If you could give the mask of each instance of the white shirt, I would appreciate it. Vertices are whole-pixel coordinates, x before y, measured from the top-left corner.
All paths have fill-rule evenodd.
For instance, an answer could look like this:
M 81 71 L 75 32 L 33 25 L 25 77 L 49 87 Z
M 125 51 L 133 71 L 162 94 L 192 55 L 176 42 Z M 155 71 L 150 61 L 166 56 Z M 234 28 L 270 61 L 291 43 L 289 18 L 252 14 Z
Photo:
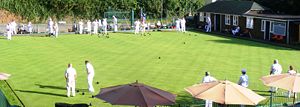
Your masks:
M 139 27 L 140 25 L 140 21 L 135 21 L 135 23 L 134 23 L 136 27 Z
M 11 27 L 10 26 L 12 25 L 8 24 L 6 26 L 6 30 L 9 31 L 11 30 Z
M 117 18 L 114 17 L 113 23 L 115 24 L 113 25 L 117 25 Z
M 213 77 L 211 76 L 210 76 L 205 76 L 202 81 L 202 83 L 207 83 L 212 82 L 217 80 Z
M 49 28 L 53 28 L 52 27 L 54 23 L 52 20 L 49 20 L 48 25 Z
M 182 19 L 181 22 L 181 26 L 185 26 L 186 21 L 184 20 L 186 19 Z
M 276 74 L 274 75 L 278 74 L 281 74 L 282 70 L 282 69 L 281 65 L 277 63 L 278 64 L 272 64 L 271 69 L 272 73 L 270 74 Z
M 296 74 L 296 71 L 294 70 L 288 70 L 288 73 L 291 75 Z
M 176 20 L 176 27 L 180 27 L 180 20 Z
M 107 22 L 106 19 L 102 19 L 104 20 L 102 22 L 103 26 L 107 26 Z
M 97 21 L 93 21 L 93 25 L 94 27 L 98 26 L 98 22 Z
M 73 67 L 71 67 L 67 68 L 67 70 L 65 72 L 65 76 L 67 79 L 67 81 L 75 81 L 76 71 Z
M 100 19 L 99 19 L 98 23 L 100 28 L 102 25 L 102 23 Z
M 88 75 L 94 75 L 94 66 L 93 68 L 92 64 L 88 63 L 86 65 L 86 69 L 88 73 Z
M 247 75 L 244 75 L 240 76 L 240 78 L 238 84 L 244 87 L 248 87 L 248 76 Z

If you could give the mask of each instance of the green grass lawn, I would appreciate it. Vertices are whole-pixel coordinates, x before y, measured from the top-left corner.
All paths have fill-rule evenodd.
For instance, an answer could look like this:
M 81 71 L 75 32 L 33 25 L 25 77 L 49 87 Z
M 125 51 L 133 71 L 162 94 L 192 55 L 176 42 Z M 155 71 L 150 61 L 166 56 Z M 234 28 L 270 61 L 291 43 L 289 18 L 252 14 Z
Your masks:
M 268 90 L 258 78 L 269 74 L 269 69 L 274 59 L 279 59 L 279 62 L 283 67 L 285 73 L 289 65 L 293 65 L 296 69 L 300 68 L 300 51 L 276 46 L 244 40 L 233 38 L 226 38 L 203 33 L 189 32 L 185 34 L 173 32 L 153 32 L 151 36 L 139 36 L 127 33 L 118 33 L 110 34 L 110 38 L 101 37 L 86 35 L 63 35 L 58 38 L 40 37 L 13 37 L 13 41 L 8 41 L 0 37 L 0 71 L 12 74 L 11 78 L 8 81 L 14 89 L 17 94 L 27 107 L 53 107 L 55 102 L 78 103 L 91 103 L 98 107 L 106 107 L 111 105 L 100 100 L 91 98 L 91 94 L 82 95 L 78 92 L 75 97 L 67 98 L 66 95 L 64 73 L 68 63 L 72 63 L 77 72 L 78 76 L 76 88 L 86 92 L 87 84 L 84 60 L 89 59 L 94 66 L 96 72 L 94 82 L 100 81 L 100 85 L 94 84 L 97 94 L 101 88 L 116 85 L 129 83 L 137 81 L 168 91 L 178 95 L 177 100 L 180 103 L 186 103 L 191 102 L 191 96 L 184 91 L 184 88 L 192 85 L 201 81 L 205 71 L 210 71 L 212 76 L 222 80 L 226 79 L 235 82 L 239 79 L 241 69 L 246 67 L 250 82 L 249 89 L 264 91 Z M 19 104 L 14 99 L 13 104 Z M 13 98 L 11 93 L 8 98 Z

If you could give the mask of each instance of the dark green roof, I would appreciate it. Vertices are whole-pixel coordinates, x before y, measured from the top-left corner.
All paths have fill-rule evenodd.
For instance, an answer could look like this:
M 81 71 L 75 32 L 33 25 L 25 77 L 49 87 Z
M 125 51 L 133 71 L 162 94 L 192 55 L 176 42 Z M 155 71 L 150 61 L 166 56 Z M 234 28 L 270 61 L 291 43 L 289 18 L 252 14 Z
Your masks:
M 256 10 L 260 11 L 262 10 L 266 10 L 268 9 L 264 7 L 255 2 L 251 1 L 239 1 L 227 0 L 225 1 L 217 1 L 206 5 L 200 9 L 198 10 L 201 12 L 205 12 L 220 13 L 229 14 L 242 15 L 246 13 L 251 10 Z

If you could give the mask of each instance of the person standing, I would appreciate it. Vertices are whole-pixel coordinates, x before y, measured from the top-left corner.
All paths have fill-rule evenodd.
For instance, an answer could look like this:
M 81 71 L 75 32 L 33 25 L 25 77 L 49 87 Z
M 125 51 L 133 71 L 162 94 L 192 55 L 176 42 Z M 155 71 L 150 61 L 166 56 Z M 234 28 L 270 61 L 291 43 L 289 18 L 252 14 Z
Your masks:
M 15 20 L 12 20 L 11 24 L 10 25 L 12 29 L 12 34 L 17 34 L 16 28 L 17 26 L 17 22 L 16 24 Z
M 108 35 L 106 34 L 108 34 L 107 31 L 107 19 L 105 17 L 102 22 L 103 30 L 104 30 L 104 34 Z
M 242 74 L 239 79 L 238 84 L 239 85 L 240 85 L 247 88 L 248 86 L 248 81 L 249 79 L 247 75 L 246 74 L 246 69 L 242 69 L 241 73 L 242 71 Z
M 55 22 L 54 27 L 54 34 L 56 38 L 58 37 L 59 29 L 58 24 L 59 23 Z
M 6 30 L 7 34 L 6 37 L 7 35 L 7 40 L 11 40 L 12 32 L 11 22 L 10 24 L 9 22 L 6 26 Z
M 289 68 L 290 69 L 286 72 L 291 75 L 295 75 L 297 73 L 294 69 L 293 66 L 290 65 Z M 290 90 L 287 92 L 287 97 L 290 98 L 292 93 Z
M 118 30 L 118 26 L 117 19 L 114 15 L 113 17 L 113 20 L 114 32 L 117 32 Z
M 214 77 L 210 76 L 210 73 L 209 72 L 205 72 L 205 76 L 202 81 L 202 83 L 208 83 L 212 82 L 217 81 Z M 206 100 L 205 107 L 212 107 L 213 102 L 210 100 Z
M 30 22 L 29 21 L 27 26 L 29 34 L 31 34 L 33 31 L 32 23 Z
M 68 64 L 68 67 L 66 71 L 65 72 L 65 76 L 67 88 L 67 97 L 70 97 L 70 93 L 72 93 L 73 98 L 75 95 L 75 84 L 77 75 L 76 71 L 72 66 L 72 64 Z
M 140 21 L 138 20 L 136 20 L 134 24 L 135 24 L 135 34 L 138 34 L 140 29 Z
M 53 35 L 54 30 L 53 29 L 54 22 L 53 22 L 51 18 L 49 18 L 48 22 L 48 26 L 49 36 Z
M 181 21 L 181 28 L 182 32 L 184 32 L 185 34 L 186 30 L 186 22 L 185 18 L 182 18 Z
M 206 24 L 207 22 L 206 28 L 206 32 L 211 32 L 211 19 L 212 18 L 208 17 L 207 18 Z
M 249 79 L 247 75 L 246 74 L 246 69 L 242 69 L 241 73 L 242 71 L 242 74 L 239 79 L 238 84 L 239 85 L 243 87 L 247 88 L 249 83 L 248 84 Z M 241 105 L 241 107 L 244 107 L 244 105 Z
M 83 34 L 83 26 L 84 24 L 82 20 L 81 20 L 78 22 L 79 26 L 79 34 Z
M 93 34 L 98 34 L 98 24 L 97 20 L 94 20 L 93 23 Z
M 87 33 L 90 34 L 91 34 L 91 21 L 89 19 L 87 22 Z
M 98 21 L 98 26 L 101 34 L 102 30 L 102 22 L 100 18 Z
M 94 68 L 91 63 L 87 60 L 85 62 L 87 74 L 88 85 L 88 89 L 90 93 L 91 91 L 93 94 L 94 90 L 93 85 L 94 72 Z
M 176 28 L 177 32 L 180 32 L 181 31 L 180 26 L 180 22 L 181 22 L 179 18 L 176 20 Z
M 270 71 L 270 75 L 276 75 L 281 74 L 282 70 L 282 67 L 279 63 L 277 59 L 275 59 L 273 64 L 271 66 Z M 270 87 L 270 90 L 268 91 L 275 92 L 277 91 L 277 88 L 275 87 Z

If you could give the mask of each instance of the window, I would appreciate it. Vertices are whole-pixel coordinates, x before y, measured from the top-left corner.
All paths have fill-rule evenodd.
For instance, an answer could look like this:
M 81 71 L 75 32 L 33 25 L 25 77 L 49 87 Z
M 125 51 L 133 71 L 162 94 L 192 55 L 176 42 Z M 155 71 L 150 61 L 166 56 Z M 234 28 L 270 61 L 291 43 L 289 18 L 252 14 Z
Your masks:
M 270 21 L 270 32 L 273 33 L 274 32 L 273 25 L 273 21 Z
M 265 31 L 265 26 L 266 22 L 267 21 L 263 20 L 261 22 L 261 31 Z
M 230 25 L 230 15 L 225 15 L 225 25 Z
M 199 19 L 200 21 L 204 21 L 204 14 L 205 13 L 201 12 L 199 14 Z
M 247 17 L 246 20 L 246 28 L 253 29 L 253 17 Z
M 238 16 L 233 16 L 233 25 L 238 26 Z
M 273 24 L 273 32 L 272 33 L 276 35 L 280 35 L 285 36 L 286 30 L 286 23 L 282 22 L 275 22 L 271 23 Z

